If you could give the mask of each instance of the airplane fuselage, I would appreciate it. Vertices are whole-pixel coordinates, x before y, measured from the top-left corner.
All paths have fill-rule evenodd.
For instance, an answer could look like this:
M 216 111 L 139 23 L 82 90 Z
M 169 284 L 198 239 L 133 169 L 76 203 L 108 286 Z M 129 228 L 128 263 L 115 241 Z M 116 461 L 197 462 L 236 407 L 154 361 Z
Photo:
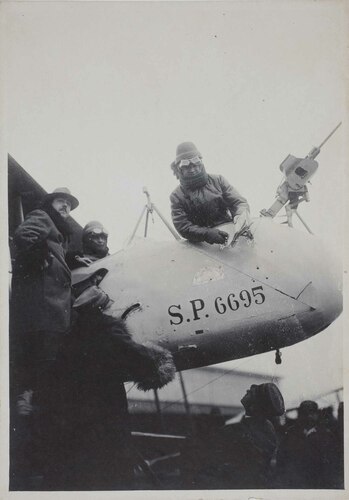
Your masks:
M 81 268 L 73 272 L 73 282 L 79 282 L 102 267 L 108 271 L 100 286 L 114 302 L 111 308 L 112 314 L 118 317 L 123 316 L 136 340 L 153 342 L 170 349 L 174 356 L 177 368 L 181 370 L 249 356 L 295 344 L 323 330 L 336 319 L 342 310 L 341 275 L 336 262 L 319 238 L 284 225 L 280 225 L 267 218 L 254 219 L 251 229 L 254 240 L 241 236 L 233 246 L 223 248 L 205 243 L 192 243 L 185 241 L 158 242 L 146 239 L 136 241 L 133 245 L 93 264 L 88 268 Z M 230 223 L 221 227 L 229 231 Z

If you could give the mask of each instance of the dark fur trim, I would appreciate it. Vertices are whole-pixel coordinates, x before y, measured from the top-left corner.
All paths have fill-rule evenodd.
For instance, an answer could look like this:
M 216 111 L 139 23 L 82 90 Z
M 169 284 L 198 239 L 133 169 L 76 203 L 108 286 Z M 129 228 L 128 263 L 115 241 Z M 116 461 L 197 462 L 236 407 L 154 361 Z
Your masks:
M 169 351 L 157 345 L 150 343 L 146 343 L 145 346 L 150 354 L 152 355 L 156 370 L 153 375 L 140 381 L 136 381 L 137 388 L 143 391 L 147 391 L 153 389 L 160 389 L 174 379 L 176 370 L 172 355 Z
M 68 223 L 67 222 L 52 206 L 50 202 L 43 202 L 41 206 L 40 205 L 40 209 L 47 213 L 47 215 L 51 218 L 58 230 L 62 235 L 65 239 L 69 240 L 69 237 L 71 233 L 71 230 Z

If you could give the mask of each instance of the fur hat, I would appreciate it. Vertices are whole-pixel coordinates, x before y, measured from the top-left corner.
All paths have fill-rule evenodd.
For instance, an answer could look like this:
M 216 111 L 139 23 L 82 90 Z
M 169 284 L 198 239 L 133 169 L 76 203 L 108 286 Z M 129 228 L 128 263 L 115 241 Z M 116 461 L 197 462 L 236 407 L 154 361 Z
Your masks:
M 298 413 L 302 415 L 307 415 L 310 413 L 316 413 L 318 410 L 318 404 L 315 402 L 310 400 L 306 400 L 302 402 L 301 403 L 298 409 Z
M 273 383 L 265 383 L 263 384 L 257 385 L 256 394 L 256 398 L 261 411 L 264 415 L 269 416 L 281 416 L 285 411 L 284 401 L 281 393 L 277 386 Z
M 190 159 L 197 156 L 201 158 L 201 154 L 196 147 L 193 142 L 183 142 L 178 145 L 176 149 L 176 158 L 174 163 L 176 164 L 180 161 L 184 159 Z
M 55 199 L 60 197 L 65 198 L 69 201 L 71 206 L 71 210 L 74 210 L 79 204 L 79 203 L 78 199 L 73 196 L 68 188 L 64 187 L 59 187 L 61 188 L 57 188 L 51 193 L 49 193 L 44 196 L 43 203 L 46 204 L 49 202 L 51 202 Z

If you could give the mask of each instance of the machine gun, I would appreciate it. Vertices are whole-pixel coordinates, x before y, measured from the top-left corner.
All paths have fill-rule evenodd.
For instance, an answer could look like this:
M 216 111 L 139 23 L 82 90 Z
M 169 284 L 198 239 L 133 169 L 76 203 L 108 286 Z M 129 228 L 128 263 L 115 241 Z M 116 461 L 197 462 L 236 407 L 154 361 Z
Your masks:
M 318 162 L 314 160 L 320 152 L 322 147 L 340 126 L 341 121 L 324 140 L 318 147 L 314 147 L 305 158 L 298 158 L 292 155 L 288 155 L 279 167 L 285 178 L 281 183 L 277 189 L 276 196 L 276 200 L 268 210 L 264 209 L 259 213 L 263 216 L 274 218 L 279 211 L 285 206 L 288 223 L 292 228 L 292 214 L 295 213 L 311 234 L 311 231 L 304 221 L 297 212 L 298 204 L 303 201 L 310 201 L 308 189 L 306 185 L 315 173 L 318 167 Z

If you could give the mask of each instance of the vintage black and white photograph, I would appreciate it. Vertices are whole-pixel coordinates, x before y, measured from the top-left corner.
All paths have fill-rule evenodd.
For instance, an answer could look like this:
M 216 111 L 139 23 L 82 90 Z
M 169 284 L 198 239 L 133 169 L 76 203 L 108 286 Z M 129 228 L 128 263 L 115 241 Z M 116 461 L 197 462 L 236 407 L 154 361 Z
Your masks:
M 128 498 L 132 491 L 138 498 L 233 499 L 258 498 L 345 499 L 344 460 L 344 331 L 343 285 L 347 208 L 344 173 L 348 168 L 348 43 L 349 9 L 346 1 L 247 1 L 96 1 L 14 1 L 1 3 L 1 85 L 4 162 L 3 281 L 2 375 L 3 499 L 21 493 L 49 499 L 52 492 L 76 496 L 89 491 L 98 499 L 113 491 L 113 498 Z

